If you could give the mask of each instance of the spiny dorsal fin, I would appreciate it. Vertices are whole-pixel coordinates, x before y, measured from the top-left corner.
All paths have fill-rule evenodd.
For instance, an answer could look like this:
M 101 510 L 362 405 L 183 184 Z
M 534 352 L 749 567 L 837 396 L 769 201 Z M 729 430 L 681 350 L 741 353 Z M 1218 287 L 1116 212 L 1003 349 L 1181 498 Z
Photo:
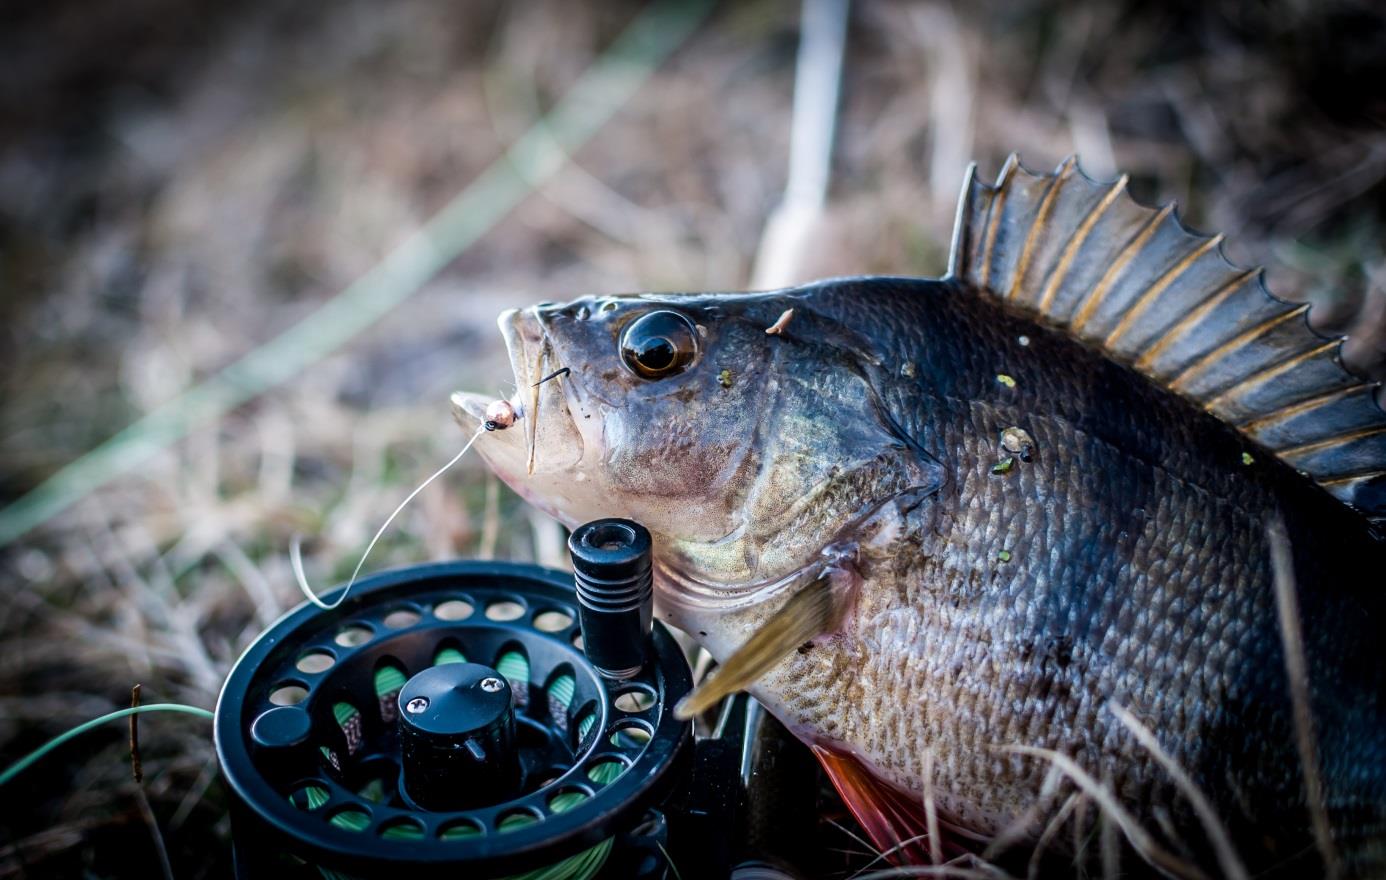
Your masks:
M 1233 267 L 1220 250 L 1221 236 L 1203 237 L 1183 227 L 1172 204 L 1156 209 L 1141 206 L 1127 195 L 1125 175 L 1113 183 L 1098 183 L 1085 176 L 1072 157 L 1047 176 L 1030 173 L 1012 155 L 993 186 L 980 182 L 970 167 L 959 204 L 948 274 L 1000 297 L 1097 346 L 1156 381 L 1188 397 L 1313 478 L 1340 499 L 1374 517 L 1386 516 L 1386 417 L 1378 398 L 1379 385 L 1349 373 L 1340 360 L 1342 337 L 1326 338 L 1309 328 L 1306 306 L 1279 300 L 1264 285 L 1261 270 Z

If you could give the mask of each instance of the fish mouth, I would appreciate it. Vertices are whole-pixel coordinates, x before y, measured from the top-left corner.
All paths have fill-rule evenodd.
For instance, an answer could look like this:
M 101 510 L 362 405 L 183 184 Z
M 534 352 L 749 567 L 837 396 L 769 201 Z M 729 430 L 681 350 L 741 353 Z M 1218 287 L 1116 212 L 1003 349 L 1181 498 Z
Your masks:
M 526 457 L 526 474 L 533 474 L 537 453 L 538 404 L 542 390 L 536 383 L 542 374 L 544 353 L 552 348 L 537 316 L 527 322 L 525 311 L 511 308 L 500 315 L 497 322 L 505 345 L 516 384 L 516 392 L 511 401 L 517 416 L 517 422 L 523 433 Z
M 534 476 L 537 469 L 557 471 L 573 468 L 582 461 L 585 450 L 583 438 L 571 413 L 569 395 L 573 390 L 571 373 L 558 381 L 539 382 L 542 377 L 566 365 L 560 363 L 559 349 L 554 343 L 536 309 L 508 309 L 497 320 L 517 388 L 508 401 L 516 414 L 513 426 L 492 430 L 478 445 L 478 451 L 502 478 L 519 490 L 519 484 Z M 496 397 L 458 391 L 450 396 L 454 417 L 464 429 L 476 431 L 487 424 L 487 409 L 496 402 Z M 532 493 L 520 492 L 529 499 Z

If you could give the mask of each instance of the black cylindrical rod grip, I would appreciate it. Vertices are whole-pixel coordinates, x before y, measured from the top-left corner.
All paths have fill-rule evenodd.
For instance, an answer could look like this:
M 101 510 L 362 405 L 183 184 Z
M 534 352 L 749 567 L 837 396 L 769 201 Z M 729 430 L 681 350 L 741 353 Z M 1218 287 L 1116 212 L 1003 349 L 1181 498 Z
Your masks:
M 643 526 L 630 520 L 611 518 L 589 522 L 572 531 L 568 543 L 574 569 L 584 650 L 589 660 L 604 675 L 611 678 L 626 678 L 638 672 L 645 662 L 653 611 L 652 570 L 652 543 L 650 533 Z

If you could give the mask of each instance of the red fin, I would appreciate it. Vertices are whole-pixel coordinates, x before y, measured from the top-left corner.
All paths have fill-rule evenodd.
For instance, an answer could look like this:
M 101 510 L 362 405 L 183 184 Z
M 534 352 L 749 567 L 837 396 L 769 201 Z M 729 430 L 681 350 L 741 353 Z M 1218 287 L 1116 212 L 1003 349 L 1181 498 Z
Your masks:
M 840 796 L 876 846 L 896 866 L 931 864 L 927 831 L 927 818 L 922 804 L 874 774 L 857 758 L 849 754 L 814 745 L 813 750 Z M 947 856 L 949 848 L 941 846 L 939 850 Z

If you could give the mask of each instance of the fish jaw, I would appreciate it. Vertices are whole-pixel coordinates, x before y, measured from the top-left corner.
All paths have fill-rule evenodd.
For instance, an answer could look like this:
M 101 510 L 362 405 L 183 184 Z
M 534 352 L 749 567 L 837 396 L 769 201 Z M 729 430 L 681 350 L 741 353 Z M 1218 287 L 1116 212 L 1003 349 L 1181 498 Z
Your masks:
M 457 391 L 451 395 L 450 400 L 453 417 L 467 435 L 480 433 L 474 446 L 491 470 L 529 502 L 543 509 L 548 506 L 542 497 L 530 490 L 526 490 L 523 478 L 526 469 L 527 451 L 522 427 L 524 423 L 522 411 L 512 400 L 517 416 L 515 424 L 510 428 L 485 431 L 486 409 L 496 398 L 471 392 Z
M 535 386 L 546 367 L 563 366 L 555 361 L 556 354 L 534 309 L 504 311 L 498 320 L 511 365 L 517 390 L 509 401 L 517 417 L 510 427 L 484 431 L 475 443 L 478 453 L 502 480 L 533 506 L 571 527 L 583 521 L 609 515 L 599 487 L 591 479 L 591 454 L 600 451 L 591 441 L 599 439 L 599 435 L 586 436 L 578 427 L 575 412 L 579 407 L 574 381 L 569 375 Z M 496 398 L 460 390 L 450 396 L 453 417 L 468 434 L 483 430 L 486 423 L 486 411 Z

